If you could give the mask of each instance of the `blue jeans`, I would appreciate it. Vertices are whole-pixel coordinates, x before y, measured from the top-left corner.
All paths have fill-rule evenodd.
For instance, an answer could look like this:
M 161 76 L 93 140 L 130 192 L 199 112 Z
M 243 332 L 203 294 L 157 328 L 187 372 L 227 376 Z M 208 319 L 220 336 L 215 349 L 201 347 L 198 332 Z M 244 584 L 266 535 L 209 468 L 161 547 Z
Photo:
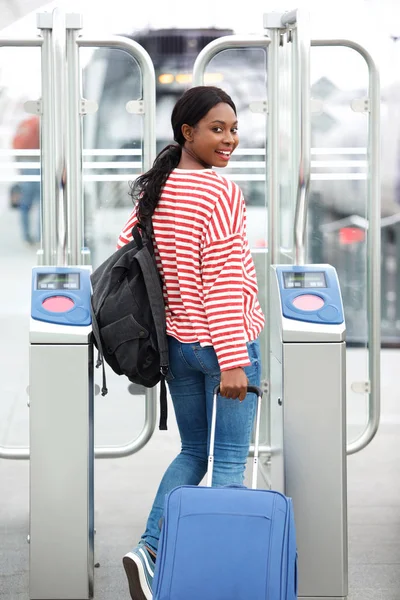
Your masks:
M 187 344 L 182 343 L 172 337 L 168 337 L 170 370 L 168 382 L 181 439 L 181 451 L 165 472 L 154 501 L 142 539 L 152 550 L 157 551 L 160 532 L 160 520 L 163 514 L 165 495 L 176 487 L 183 485 L 198 485 L 206 474 L 208 461 L 208 448 L 214 387 L 220 383 L 220 370 L 215 352 L 212 347 L 201 347 L 199 343 Z M 243 483 L 244 475 L 255 417 L 256 399 L 255 394 L 249 394 L 243 402 L 218 396 L 213 475 L 213 486 L 220 486 Z M 260 346 L 257 340 L 247 344 L 251 365 L 244 368 L 249 384 L 259 386 L 261 374 Z
M 26 181 L 21 183 L 21 190 L 22 192 L 20 205 L 21 215 L 21 220 L 23 237 L 26 242 L 39 241 L 40 239 L 40 222 L 39 222 L 33 226 L 33 233 L 31 229 L 30 217 L 33 207 L 40 202 L 40 182 L 32 181 Z M 21 174 L 27 175 L 35 175 L 40 173 L 40 171 L 32 170 L 21 170 Z

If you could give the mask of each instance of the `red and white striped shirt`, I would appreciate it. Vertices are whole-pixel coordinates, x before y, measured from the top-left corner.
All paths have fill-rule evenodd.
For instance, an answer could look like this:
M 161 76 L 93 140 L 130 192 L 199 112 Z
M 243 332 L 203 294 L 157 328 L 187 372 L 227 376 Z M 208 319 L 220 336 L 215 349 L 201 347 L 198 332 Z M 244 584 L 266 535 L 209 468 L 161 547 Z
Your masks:
M 257 298 L 258 291 L 255 268 L 246 235 L 246 210 L 242 192 L 236 184 L 210 169 L 200 170 L 175 169 L 171 173 L 164 187 L 152 219 L 155 242 L 155 254 L 159 270 L 162 277 L 166 312 L 167 333 L 184 343 L 199 342 L 201 346 L 214 346 L 221 371 L 250 364 L 246 343 L 257 338 L 264 326 L 264 317 Z M 131 240 L 131 229 L 137 222 L 135 208 L 119 236 L 118 249 Z

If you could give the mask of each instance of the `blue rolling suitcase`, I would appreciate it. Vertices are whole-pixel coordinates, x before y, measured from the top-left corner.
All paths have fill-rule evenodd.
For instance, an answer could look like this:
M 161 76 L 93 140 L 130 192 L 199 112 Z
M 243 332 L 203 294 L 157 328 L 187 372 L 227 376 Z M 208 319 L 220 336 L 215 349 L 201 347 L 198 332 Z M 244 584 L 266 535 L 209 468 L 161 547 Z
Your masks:
M 207 476 L 207 487 L 193 486 L 182 486 L 174 489 L 166 496 L 163 527 L 161 533 L 153 585 L 153 600 L 297 600 L 297 553 L 292 500 L 277 492 L 256 489 L 260 421 L 262 392 L 258 387 L 249 386 L 248 391 L 258 395 L 252 489 L 241 486 L 211 488 L 212 477 L 218 386 L 214 389 L 214 401 L 210 442 L 209 466 Z

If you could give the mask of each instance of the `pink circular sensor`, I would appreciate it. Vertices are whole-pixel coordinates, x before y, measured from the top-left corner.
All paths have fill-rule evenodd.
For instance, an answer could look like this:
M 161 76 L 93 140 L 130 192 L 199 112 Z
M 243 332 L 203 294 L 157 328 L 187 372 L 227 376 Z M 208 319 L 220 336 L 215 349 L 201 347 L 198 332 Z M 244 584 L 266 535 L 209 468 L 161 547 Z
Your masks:
M 297 309 L 305 311 L 313 311 L 321 309 L 325 303 L 323 299 L 319 296 L 311 294 L 303 294 L 295 297 L 292 303 Z
M 42 305 L 47 311 L 57 313 L 65 312 L 73 308 L 76 304 L 70 298 L 63 296 L 54 296 L 47 298 L 43 301 Z

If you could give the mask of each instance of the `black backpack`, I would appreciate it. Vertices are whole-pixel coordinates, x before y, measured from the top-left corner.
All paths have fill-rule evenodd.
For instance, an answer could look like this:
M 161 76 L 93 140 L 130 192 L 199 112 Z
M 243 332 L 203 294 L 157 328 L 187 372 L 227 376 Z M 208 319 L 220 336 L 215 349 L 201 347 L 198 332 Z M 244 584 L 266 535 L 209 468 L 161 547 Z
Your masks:
M 151 234 L 152 227 L 148 233 L 143 227 L 136 225 L 132 230 L 132 241 L 120 248 L 97 268 L 91 275 L 92 291 L 92 324 L 94 343 L 98 351 L 98 359 L 96 367 L 103 366 L 103 380 L 102 395 L 107 394 L 104 361 L 119 375 L 126 375 L 131 382 L 150 388 L 161 382 L 160 406 L 160 429 L 167 429 L 167 405 L 165 379 L 168 371 L 168 348 L 166 330 L 165 308 L 162 291 L 162 283 L 156 264 Z

